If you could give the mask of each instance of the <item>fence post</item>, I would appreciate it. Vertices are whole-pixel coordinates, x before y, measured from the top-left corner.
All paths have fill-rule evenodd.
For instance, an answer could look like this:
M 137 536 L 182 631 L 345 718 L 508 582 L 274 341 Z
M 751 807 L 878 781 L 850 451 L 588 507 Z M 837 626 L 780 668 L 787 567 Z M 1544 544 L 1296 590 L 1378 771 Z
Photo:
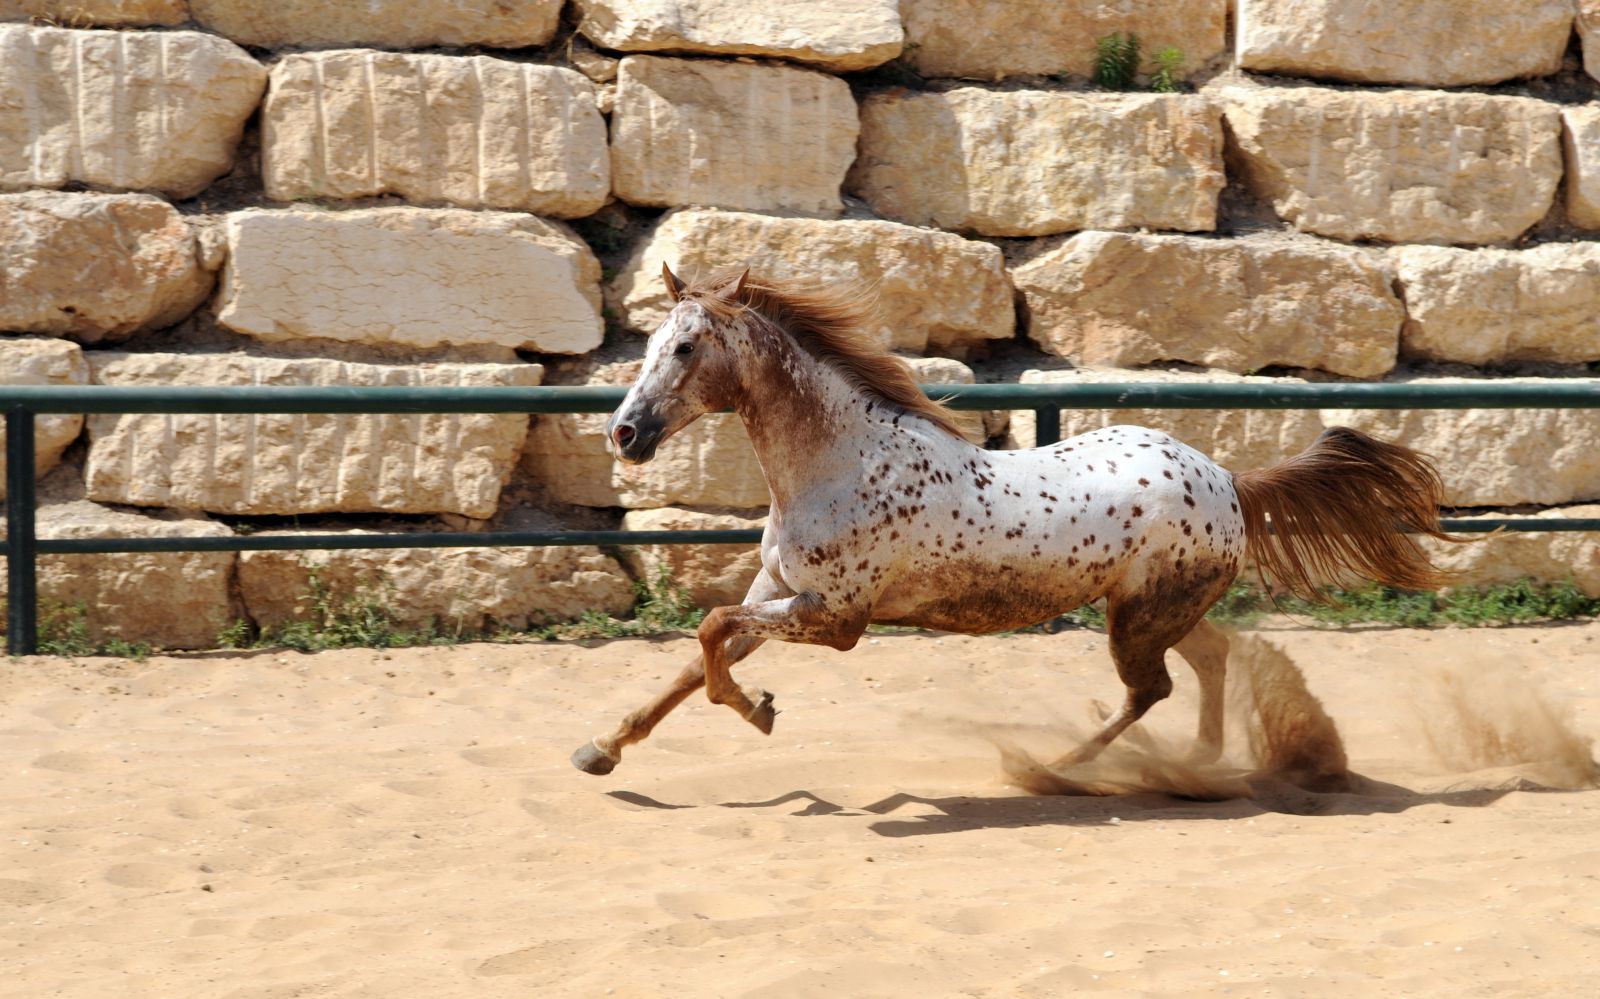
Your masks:
M 1056 404 L 1042 406 L 1035 409 L 1036 421 L 1036 433 L 1035 446 L 1043 446 L 1056 443 L 1060 440 L 1060 409 Z
M 35 446 L 35 423 L 33 411 L 19 404 L 6 411 L 7 447 L 6 491 L 8 558 L 8 652 L 12 655 L 31 655 L 37 651 L 37 620 Z

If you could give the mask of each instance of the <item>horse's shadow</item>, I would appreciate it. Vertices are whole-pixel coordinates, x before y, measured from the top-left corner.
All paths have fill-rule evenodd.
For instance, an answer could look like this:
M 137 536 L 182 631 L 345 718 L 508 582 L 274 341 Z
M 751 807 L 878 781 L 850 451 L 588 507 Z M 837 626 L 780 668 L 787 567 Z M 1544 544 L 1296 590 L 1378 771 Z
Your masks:
M 1024 795 L 931 797 L 900 792 L 861 807 L 841 805 L 807 790 L 796 790 L 768 800 L 722 802 L 710 807 L 737 809 L 771 809 L 798 802 L 805 803 L 793 816 L 885 816 L 868 827 L 879 835 L 893 838 L 983 830 L 1051 826 L 1094 826 L 1116 822 L 1234 820 L 1274 813 L 1307 816 L 1398 814 L 1423 805 L 1469 808 L 1485 807 L 1514 792 L 1575 793 L 1518 779 L 1493 787 L 1469 787 L 1430 791 L 1419 791 L 1350 773 L 1336 790 L 1311 790 L 1274 775 L 1256 774 L 1245 777 L 1253 796 L 1214 801 L 1189 799 L 1156 792 L 1085 796 L 1071 795 L 1034 796 Z M 702 806 L 666 803 L 634 791 L 611 791 L 610 796 L 638 806 L 677 810 Z M 904 808 L 920 806 L 927 810 L 902 818 L 890 817 Z

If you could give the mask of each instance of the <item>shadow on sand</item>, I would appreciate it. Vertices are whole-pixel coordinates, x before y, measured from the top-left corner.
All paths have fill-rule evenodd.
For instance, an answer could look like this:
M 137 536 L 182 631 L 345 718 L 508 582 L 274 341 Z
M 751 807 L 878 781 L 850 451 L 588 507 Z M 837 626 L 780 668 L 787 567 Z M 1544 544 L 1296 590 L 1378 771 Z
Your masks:
M 1468 808 L 1485 807 L 1512 793 L 1583 793 L 1575 790 L 1549 787 L 1518 777 L 1496 787 L 1476 787 L 1425 792 L 1348 773 L 1343 790 L 1310 790 L 1276 775 L 1239 773 L 1233 777 L 1248 788 L 1249 796 L 1218 800 L 1189 800 L 1169 793 L 1148 791 L 1114 795 L 1054 796 L 1021 795 L 932 797 L 899 793 L 862 807 L 845 806 L 806 790 L 796 790 L 768 800 L 725 802 L 710 807 L 737 809 L 772 809 L 800 803 L 791 816 L 886 816 L 869 827 L 881 836 L 894 837 L 1039 826 L 1094 826 L 1111 822 L 1233 820 L 1273 813 L 1310 816 L 1391 814 L 1427 805 Z M 705 807 L 664 802 L 633 791 L 610 791 L 609 796 L 633 805 L 668 810 Z M 930 810 L 907 818 L 888 818 L 908 806 Z

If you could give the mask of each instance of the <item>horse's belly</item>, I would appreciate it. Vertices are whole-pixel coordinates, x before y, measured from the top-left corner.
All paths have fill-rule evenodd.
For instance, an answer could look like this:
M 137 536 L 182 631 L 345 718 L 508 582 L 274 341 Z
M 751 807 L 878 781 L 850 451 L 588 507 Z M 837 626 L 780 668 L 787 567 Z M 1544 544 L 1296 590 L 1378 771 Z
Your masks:
M 981 634 L 1030 626 L 1046 621 L 1100 596 L 1090 580 L 1056 566 L 1023 572 L 1009 566 L 972 563 L 940 565 L 936 570 L 899 580 L 881 596 L 871 617 L 874 622 L 965 633 Z

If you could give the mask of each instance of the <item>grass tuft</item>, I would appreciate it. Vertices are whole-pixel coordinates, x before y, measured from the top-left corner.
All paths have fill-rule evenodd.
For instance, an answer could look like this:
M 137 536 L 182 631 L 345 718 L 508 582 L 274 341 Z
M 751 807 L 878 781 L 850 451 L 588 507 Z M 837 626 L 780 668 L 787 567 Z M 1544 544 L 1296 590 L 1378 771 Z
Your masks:
M 664 565 L 659 567 L 653 580 L 638 580 L 634 582 L 635 594 L 634 618 L 630 619 L 617 619 L 598 611 L 587 611 L 578 621 L 547 626 L 535 632 L 538 637 L 551 641 L 564 639 L 575 640 L 656 635 L 697 630 L 706 613 L 694 603 L 688 591 L 672 580 L 668 569 Z
M 1092 82 L 1103 88 L 1116 91 L 1126 91 L 1134 89 L 1139 65 L 1139 40 L 1135 34 L 1117 32 L 1097 39 Z
M 52 601 L 40 601 L 38 624 L 38 654 L 68 657 L 109 656 L 143 661 L 151 654 L 152 648 L 148 643 L 131 641 L 115 636 L 98 642 L 91 638 L 86 605 L 82 602 L 68 604 Z M 0 599 L 0 641 L 5 639 L 8 603 Z
M 1570 580 L 1550 584 L 1524 578 L 1510 583 L 1476 587 L 1462 587 L 1444 593 L 1418 592 L 1374 585 L 1353 589 L 1328 589 L 1332 604 L 1315 603 L 1291 597 L 1272 598 L 1250 583 L 1236 582 L 1207 615 L 1216 622 L 1246 628 L 1268 614 L 1279 613 L 1325 626 L 1337 627 L 1358 624 L 1385 624 L 1401 627 L 1435 627 L 1447 625 L 1489 627 L 1544 621 L 1580 620 L 1600 616 L 1600 599 L 1588 597 Z
M 1158 52 L 1155 59 L 1156 67 L 1151 78 L 1150 90 L 1159 93 L 1174 93 L 1180 90 L 1179 84 L 1185 60 L 1182 51 L 1178 48 L 1169 46 Z
M 283 647 L 305 652 L 342 648 L 392 648 L 450 644 L 485 637 L 479 633 L 443 627 L 436 619 L 419 628 L 403 627 L 389 605 L 393 596 L 393 584 L 386 577 L 363 577 L 348 594 L 336 594 L 323 578 L 324 564 L 307 564 L 307 588 L 298 601 L 307 611 L 306 617 L 272 628 L 258 629 L 246 621 L 236 620 L 221 631 L 216 639 L 220 647 L 237 649 Z

